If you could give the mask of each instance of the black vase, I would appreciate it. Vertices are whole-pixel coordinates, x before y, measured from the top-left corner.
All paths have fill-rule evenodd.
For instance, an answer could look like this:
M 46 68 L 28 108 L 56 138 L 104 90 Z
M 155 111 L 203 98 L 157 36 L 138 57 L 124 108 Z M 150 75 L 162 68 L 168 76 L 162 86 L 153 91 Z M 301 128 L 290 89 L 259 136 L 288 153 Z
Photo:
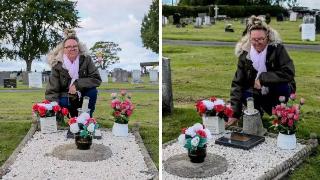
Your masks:
M 75 138 L 75 143 L 77 147 L 77 149 L 83 150 L 87 150 L 91 148 L 90 147 L 92 144 L 92 137 L 90 136 L 85 137 L 85 138 L 78 135 L 76 135 Z
M 188 155 L 190 159 L 191 162 L 194 163 L 200 163 L 204 162 L 207 152 L 206 151 L 206 146 L 202 147 L 204 148 L 198 148 L 195 150 L 190 150 L 189 148 L 188 153 Z

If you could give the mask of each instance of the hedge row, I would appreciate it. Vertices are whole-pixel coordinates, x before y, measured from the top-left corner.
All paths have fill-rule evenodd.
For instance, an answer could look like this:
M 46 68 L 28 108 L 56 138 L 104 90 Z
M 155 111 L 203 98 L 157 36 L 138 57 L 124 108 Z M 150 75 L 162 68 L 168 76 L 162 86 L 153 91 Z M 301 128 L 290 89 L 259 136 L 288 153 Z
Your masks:
M 219 7 L 218 13 L 221 15 L 227 15 L 227 16 L 232 18 L 239 17 L 247 17 L 253 15 L 264 15 L 268 13 L 272 16 L 276 16 L 281 13 L 282 13 L 286 16 L 288 15 L 287 10 L 279 6 L 234 6 L 222 5 L 217 7 Z M 200 13 L 206 13 L 212 17 L 213 17 L 215 12 L 214 10 L 214 6 L 173 6 L 163 5 L 162 12 L 164 16 L 169 16 L 174 14 L 175 13 L 180 13 L 182 17 L 197 17 L 199 12 Z

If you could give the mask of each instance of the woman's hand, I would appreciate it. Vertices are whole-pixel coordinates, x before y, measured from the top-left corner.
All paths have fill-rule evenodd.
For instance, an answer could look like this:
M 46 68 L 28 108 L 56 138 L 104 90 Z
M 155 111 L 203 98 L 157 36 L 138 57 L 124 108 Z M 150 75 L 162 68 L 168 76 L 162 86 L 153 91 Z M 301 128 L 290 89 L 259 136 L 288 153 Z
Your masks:
M 68 93 L 72 94 L 76 94 L 76 90 L 77 92 L 75 85 L 71 85 L 73 86 L 70 86 Z
M 258 79 L 256 80 L 255 81 L 254 88 L 258 89 L 262 89 L 261 88 L 260 80 Z
M 230 118 L 229 117 L 228 122 L 225 123 L 226 128 L 227 127 L 232 125 L 236 125 L 238 123 L 239 119 L 237 118 Z

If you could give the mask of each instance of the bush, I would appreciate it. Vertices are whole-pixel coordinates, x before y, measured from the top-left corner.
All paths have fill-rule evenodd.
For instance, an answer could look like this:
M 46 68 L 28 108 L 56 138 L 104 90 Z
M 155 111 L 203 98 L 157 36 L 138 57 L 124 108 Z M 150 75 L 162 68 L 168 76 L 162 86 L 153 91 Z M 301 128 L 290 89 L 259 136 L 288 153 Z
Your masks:
M 232 6 L 222 5 L 217 7 L 219 7 L 219 14 L 222 15 L 227 15 L 227 16 L 232 18 L 239 17 L 248 17 L 252 15 L 264 15 L 268 13 L 272 16 L 276 16 L 278 14 L 282 13 L 287 16 L 288 15 L 287 10 L 279 6 L 267 6 L 269 5 L 263 6 Z M 213 17 L 215 12 L 214 10 L 214 6 L 173 6 L 163 5 L 162 11 L 164 16 L 169 16 L 174 14 L 175 13 L 180 13 L 182 18 L 183 17 L 197 17 L 199 12 L 200 13 L 206 13 L 212 17 Z

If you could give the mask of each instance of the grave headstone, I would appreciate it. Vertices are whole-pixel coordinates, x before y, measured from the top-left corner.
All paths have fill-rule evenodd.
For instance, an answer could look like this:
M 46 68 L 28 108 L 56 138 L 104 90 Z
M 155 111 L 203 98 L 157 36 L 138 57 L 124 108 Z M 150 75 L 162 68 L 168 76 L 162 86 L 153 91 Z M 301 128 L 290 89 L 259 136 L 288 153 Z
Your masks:
M 139 70 L 133 70 L 132 73 L 132 83 L 141 83 L 142 82 L 141 79 L 141 71 Z
M 200 17 L 201 18 L 203 23 L 205 22 L 205 16 L 207 16 L 207 14 L 205 13 L 198 13 L 198 17 Z
M 315 36 L 316 38 L 315 34 L 316 30 L 315 23 L 315 18 L 312 16 L 308 15 L 303 17 L 303 23 L 301 27 L 301 38 L 302 40 L 306 40 L 315 41 Z
M 104 70 L 100 69 L 98 70 L 101 78 L 102 82 L 108 82 L 108 70 Z
M 219 9 L 217 5 L 215 5 L 214 11 L 215 9 L 215 14 L 214 18 L 217 19 L 218 17 L 218 11 Z
M 173 18 L 173 24 L 175 25 L 180 24 L 180 20 L 181 16 L 179 13 L 174 13 Z
M 297 13 L 292 11 L 290 13 L 290 21 L 296 21 L 297 19 Z
M 112 81 L 115 82 L 128 82 L 128 78 L 129 74 L 126 70 L 118 69 L 114 69 L 113 73 L 112 74 Z
M 319 14 L 317 15 L 316 16 L 316 22 L 315 20 L 316 24 L 315 22 L 316 26 L 316 33 L 319 34 L 320 34 L 320 14 Z
M 202 24 L 202 18 L 201 17 L 197 17 L 196 20 L 194 27 L 197 28 L 201 28 Z
M 205 16 L 204 19 L 204 25 L 211 25 L 210 16 Z
M 283 13 L 281 13 L 277 15 L 277 21 L 281 21 L 279 22 L 284 21 L 284 17 Z
M 38 72 L 32 72 L 28 74 L 28 80 L 29 88 L 42 88 L 42 73 Z
M 173 103 L 172 83 L 171 78 L 171 72 L 170 63 L 170 59 L 166 58 L 162 58 L 162 112 L 165 114 L 171 114 L 173 111 L 174 106 Z
M 10 72 L 7 72 L 3 71 L 5 72 L 0 72 L 0 86 L 3 86 L 5 84 L 3 82 L 5 81 L 2 79 L 9 79 L 10 77 Z
M 153 83 L 158 83 L 158 71 L 156 70 L 149 70 L 150 82 Z
M 3 79 L 3 82 L 4 88 L 16 88 L 17 86 L 17 82 L 15 78 L 12 78 L 8 79 Z
M 173 24 L 173 15 L 170 15 L 168 18 L 169 23 L 172 24 Z
M 162 16 L 162 25 L 164 26 L 168 24 L 168 18 L 164 16 Z
M 16 79 L 17 77 L 17 73 L 13 72 L 14 73 L 10 73 L 10 78 L 12 79 Z

